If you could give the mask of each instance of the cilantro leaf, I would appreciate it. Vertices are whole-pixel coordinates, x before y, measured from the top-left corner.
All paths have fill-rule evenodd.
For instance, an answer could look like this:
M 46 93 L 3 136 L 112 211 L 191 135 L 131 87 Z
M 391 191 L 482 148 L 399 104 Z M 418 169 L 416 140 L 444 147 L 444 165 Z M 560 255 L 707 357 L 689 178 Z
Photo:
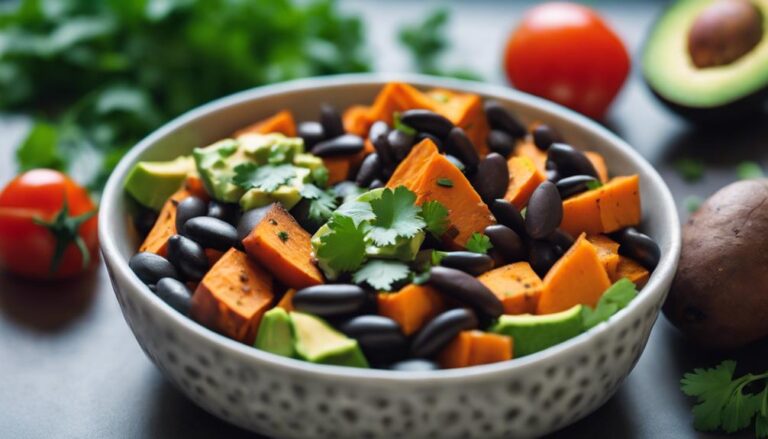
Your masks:
M 586 183 L 586 187 L 590 190 L 600 189 L 603 185 L 599 180 L 591 180 Z
M 328 224 L 330 232 L 320 237 L 320 245 L 317 251 L 317 258 L 329 267 L 336 271 L 341 272 L 354 271 L 362 264 L 365 258 L 365 243 L 363 230 L 350 217 L 334 214 Z
M 760 413 L 756 418 L 755 426 L 755 430 L 756 438 L 761 439 L 768 438 L 768 416 L 764 413 Z
M 396 111 L 393 115 L 393 127 L 397 130 L 410 135 L 414 136 L 418 133 L 417 130 L 403 123 L 401 119 L 401 113 Z
M 426 230 L 434 235 L 434 236 L 439 237 L 445 233 L 449 225 L 448 216 L 449 213 L 447 208 L 443 204 L 436 200 L 435 200 L 425 202 L 422 206 L 421 215 L 426 224 Z
M 471 252 L 485 254 L 493 247 L 488 236 L 481 233 L 476 232 L 471 235 L 466 244 L 466 250 Z
M 606 321 L 614 314 L 628 305 L 638 294 L 634 283 L 623 277 L 606 290 L 600 298 L 594 310 L 586 306 L 583 308 L 582 315 L 583 322 L 585 329 L 589 329 L 602 322 Z
M 319 166 L 311 171 L 311 175 L 313 180 L 316 184 L 318 186 L 322 188 L 326 188 L 328 184 L 329 177 L 329 173 L 328 169 L 324 166 Z
M 337 214 L 349 217 L 354 221 L 355 225 L 358 225 L 362 222 L 370 221 L 376 218 L 371 206 L 369 203 L 357 201 L 350 201 L 342 204 L 336 211 Z
M 358 284 L 367 283 L 372 287 L 378 290 L 383 290 L 387 291 L 391 290 L 394 283 L 406 279 L 410 273 L 408 266 L 402 262 L 389 260 L 371 260 L 361 267 L 353 276 L 353 281 Z
M 397 237 L 411 238 L 415 235 L 425 226 L 425 222 L 419 215 L 420 211 L 419 207 L 415 205 L 416 195 L 404 186 L 399 186 L 395 190 L 385 189 L 380 198 L 371 200 L 370 205 L 376 217 L 368 234 L 369 238 L 377 245 L 382 246 L 394 244 Z
M 280 186 L 288 183 L 288 181 L 296 176 L 295 166 L 289 165 L 264 165 L 260 166 L 254 163 L 245 163 L 234 167 L 235 174 L 233 178 L 233 183 L 247 190 L 255 188 L 268 192 L 273 192 Z
M 312 184 L 305 184 L 300 191 L 302 197 L 310 200 L 308 215 L 309 219 L 319 224 L 324 223 L 330 219 L 333 212 L 337 206 L 336 199 L 333 195 L 326 191 L 324 191 Z

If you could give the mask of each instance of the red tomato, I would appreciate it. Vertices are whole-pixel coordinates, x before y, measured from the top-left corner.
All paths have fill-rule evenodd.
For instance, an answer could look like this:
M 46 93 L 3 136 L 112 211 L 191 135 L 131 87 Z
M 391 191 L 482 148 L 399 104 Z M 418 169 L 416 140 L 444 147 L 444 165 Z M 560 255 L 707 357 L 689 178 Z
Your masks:
M 509 39 L 505 53 L 505 65 L 508 78 L 513 85 L 520 90 L 552 100 L 594 118 L 601 118 L 625 81 L 630 67 L 629 55 L 621 40 L 594 11 L 584 6 L 568 3 L 547 3 L 536 7 L 527 12 L 522 22 Z
M 44 168 L 21 173 L 0 192 L 0 267 L 19 275 L 33 278 L 56 279 L 71 277 L 88 269 L 97 259 L 98 243 L 95 207 L 87 191 L 62 173 Z

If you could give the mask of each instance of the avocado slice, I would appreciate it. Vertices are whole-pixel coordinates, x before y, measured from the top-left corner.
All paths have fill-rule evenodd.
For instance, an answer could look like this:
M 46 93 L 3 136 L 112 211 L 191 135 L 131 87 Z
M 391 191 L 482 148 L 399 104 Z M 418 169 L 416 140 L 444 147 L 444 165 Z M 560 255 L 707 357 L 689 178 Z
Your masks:
M 225 139 L 204 148 L 196 148 L 193 153 L 197 169 L 208 190 L 216 200 L 232 203 L 237 202 L 244 193 L 244 189 L 231 182 L 235 174 L 234 168 L 241 164 L 252 161 L 245 155 L 238 142 L 232 139 Z
M 295 167 L 294 170 L 296 176 L 290 180 L 288 185 L 282 185 L 272 192 L 267 192 L 258 188 L 254 188 L 247 191 L 240 199 L 240 206 L 245 211 L 268 205 L 277 202 L 281 203 L 286 210 L 293 208 L 302 198 L 301 191 L 305 184 L 311 180 L 311 170 L 301 167 Z
M 195 163 L 191 156 L 182 156 L 170 161 L 143 161 L 136 164 L 127 176 L 124 185 L 126 191 L 141 204 L 154 210 L 159 211 L 167 199 L 174 193 L 179 190 L 188 174 L 195 172 Z
M 357 341 L 337 331 L 321 319 L 312 315 L 294 311 L 289 314 L 291 319 L 295 341 L 294 348 L 299 357 L 307 361 L 315 363 L 365 368 L 369 367 L 368 363 L 359 346 Z
M 514 357 L 520 357 L 534 353 L 555 345 L 574 337 L 583 332 L 582 315 L 583 305 L 577 305 L 569 309 L 558 313 L 542 315 L 523 314 L 519 315 L 502 315 L 489 331 L 513 337 L 514 342 Z
M 275 354 L 287 357 L 291 357 L 295 356 L 293 331 L 290 316 L 282 307 L 275 307 L 265 313 L 262 318 L 257 334 L 254 347 Z
M 670 7 L 657 22 L 645 44 L 642 59 L 644 78 L 654 93 L 672 109 L 694 120 L 719 121 L 729 120 L 760 108 L 768 93 L 768 41 L 763 32 L 768 11 L 768 0 L 679 0 Z
M 377 246 L 370 244 L 366 246 L 366 255 L 373 258 L 390 259 L 394 259 L 408 262 L 414 260 L 426 236 L 423 231 L 420 231 L 410 238 L 397 237 L 394 244 L 386 246 Z
M 262 164 L 270 163 L 277 164 L 291 163 L 296 155 L 304 153 L 304 148 L 303 139 L 296 137 L 288 137 L 282 134 L 277 133 L 267 134 L 256 134 L 252 133 L 240 136 L 238 139 L 245 154 L 255 159 L 257 163 Z

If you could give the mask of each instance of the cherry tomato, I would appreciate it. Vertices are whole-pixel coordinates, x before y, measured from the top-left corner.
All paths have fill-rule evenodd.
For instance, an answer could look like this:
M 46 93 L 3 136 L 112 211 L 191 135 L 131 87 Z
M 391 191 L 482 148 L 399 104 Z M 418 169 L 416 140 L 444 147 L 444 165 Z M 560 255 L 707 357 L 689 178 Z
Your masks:
M 97 259 L 98 246 L 96 209 L 87 191 L 61 172 L 44 169 L 38 169 L 22 173 L 10 182 L 0 193 L 0 267 L 13 273 L 26 277 L 42 279 L 60 279 L 74 276 L 90 268 Z
M 596 119 L 602 118 L 611 102 L 617 94 L 625 80 L 630 68 L 630 58 L 624 45 L 619 38 L 594 11 L 582 5 L 554 2 L 537 6 L 527 12 L 521 23 L 508 40 L 505 52 L 505 67 L 509 81 L 520 90 L 552 100 Z

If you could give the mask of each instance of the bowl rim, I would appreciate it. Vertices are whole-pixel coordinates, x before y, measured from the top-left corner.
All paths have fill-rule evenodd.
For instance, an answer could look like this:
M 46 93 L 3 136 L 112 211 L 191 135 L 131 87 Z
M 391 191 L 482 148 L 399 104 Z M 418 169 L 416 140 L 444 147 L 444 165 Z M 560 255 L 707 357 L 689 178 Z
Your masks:
M 645 303 L 664 300 L 666 291 L 661 291 L 674 275 L 679 258 L 681 245 L 679 221 L 674 200 L 668 187 L 650 163 L 623 140 L 597 122 L 558 104 L 500 85 L 417 74 L 375 73 L 333 75 L 293 80 L 249 89 L 223 97 L 188 111 L 160 127 L 136 144 L 120 161 L 110 176 L 102 196 L 99 215 L 99 237 L 101 250 L 106 263 L 110 266 L 110 277 L 118 277 L 128 282 L 128 294 L 135 290 L 161 312 L 166 318 L 218 346 L 247 359 L 262 361 L 296 374 L 333 379 L 359 378 L 385 384 L 398 382 L 443 383 L 459 380 L 463 381 L 510 373 L 562 355 L 582 350 L 594 338 L 615 328 L 619 322 L 641 308 Z M 176 311 L 150 291 L 130 269 L 118 250 L 113 233 L 114 223 L 109 219 L 118 212 L 119 200 L 124 196 L 123 182 L 128 172 L 141 154 L 154 146 L 156 142 L 180 127 L 227 107 L 276 95 L 306 90 L 348 86 L 381 85 L 392 81 L 404 82 L 420 87 L 438 87 L 500 98 L 536 108 L 557 118 L 567 120 L 581 129 L 601 138 L 642 172 L 651 185 L 659 190 L 664 224 L 669 225 L 670 248 L 663 256 L 640 295 L 611 318 L 573 338 L 534 354 L 508 361 L 462 368 L 432 371 L 408 372 L 379 369 L 367 369 L 310 363 L 269 353 L 236 341 L 209 329 Z

